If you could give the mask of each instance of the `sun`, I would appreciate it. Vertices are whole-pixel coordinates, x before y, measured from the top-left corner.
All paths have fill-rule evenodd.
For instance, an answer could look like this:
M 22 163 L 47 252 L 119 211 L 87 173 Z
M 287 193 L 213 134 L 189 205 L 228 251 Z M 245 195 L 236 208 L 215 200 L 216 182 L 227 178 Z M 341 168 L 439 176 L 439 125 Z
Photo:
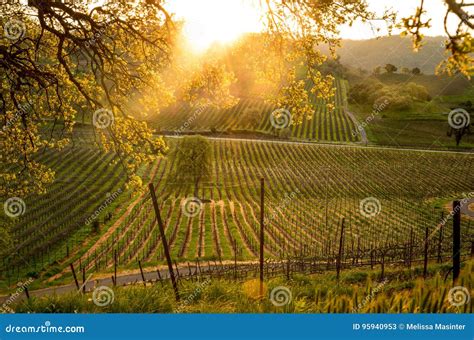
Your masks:
M 221 43 L 228 43 L 234 41 L 244 34 L 250 32 L 256 32 L 261 30 L 261 23 L 259 11 L 254 1 L 248 0 L 203 0 L 199 1 L 189 0 L 176 0 L 169 3 L 171 11 L 175 14 L 175 19 L 182 19 L 184 22 L 184 36 L 194 50 L 200 52 L 204 51 L 211 45 L 216 42 Z

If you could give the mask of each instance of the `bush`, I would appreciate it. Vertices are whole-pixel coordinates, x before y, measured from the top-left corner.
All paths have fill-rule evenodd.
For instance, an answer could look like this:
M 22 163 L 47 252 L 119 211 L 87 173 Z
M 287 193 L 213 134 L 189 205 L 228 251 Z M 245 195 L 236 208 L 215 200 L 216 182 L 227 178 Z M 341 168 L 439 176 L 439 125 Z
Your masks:
M 366 80 L 360 83 L 356 84 L 350 89 L 349 94 L 349 101 L 359 103 L 367 103 L 373 100 L 372 98 L 369 98 L 372 94 L 383 88 L 385 86 L 381 82 L 372 78 L 367 78 Z
M 381 111 L 388 108 L 399 111 L 410 109 L 414 101 L 420 101 L 425 102 L 431 100 L 431 97 L 425 87 L 412 82 L 401 85 L 385 85 L 379 81 L 369 78 L 364 82 L 356 84 L 350 89 L 349 96 L 349 101 L 364 104 L 369 104 L 373 106 L 374 110 Z

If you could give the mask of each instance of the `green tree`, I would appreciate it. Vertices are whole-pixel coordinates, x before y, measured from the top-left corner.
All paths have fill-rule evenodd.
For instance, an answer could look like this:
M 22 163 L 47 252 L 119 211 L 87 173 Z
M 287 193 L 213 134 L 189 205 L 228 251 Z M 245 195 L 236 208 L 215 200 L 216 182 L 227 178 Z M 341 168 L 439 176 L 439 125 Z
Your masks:
M 397 67 L 392 64 L 386 64 L 384 68 L 385 68 L 386 72 L 390 74 L 395 73 L 398 69 Z
M 176 165 L 175 172 L 175 179 L 177 184 L 179 185 L 191 183 L 194 188 L 194 196 L 198 198 L 200 182 L 210 177 L 211 171 L 211 145 L 207 139 L 199 135 L 195 136 L 186 136 L 179 140 L 173 153 L 174 161 Z
M 237 99 L 232 96 L 230 92 L 230 87 L 236 80 L 233 73 L 227 71 L 225 65 L 221 65 L 216 63 L 204 63 L 199 71 L 193 73 L 192 78 L 184 84 L 183 95 L 184 99 L 190 106 L 195 108 L 204 107 L 214 107 L 220 109 L 224 109 L 232 107 L 237 103 Z
M 416 67 L 412 69 L 411 72 L 413 75 L 419 75 L 421 74 L 421 70 L 417 67 Z

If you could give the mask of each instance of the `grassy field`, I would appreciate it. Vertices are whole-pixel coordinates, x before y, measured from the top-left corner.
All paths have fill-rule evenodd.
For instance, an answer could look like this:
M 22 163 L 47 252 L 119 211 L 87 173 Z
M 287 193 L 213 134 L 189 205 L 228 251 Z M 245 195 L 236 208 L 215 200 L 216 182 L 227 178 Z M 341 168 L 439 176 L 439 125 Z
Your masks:
M 443 274 L 449 270 L 449 266 L 433 265 L 429 267 L 429 276 L 425 279 L 420 278 L 422 268 L 404 269 L 392 268 L 386 271 L 384 278 L 380 278 L 380 271 L 376 270 L 343 272 L 338 282 L 334 274 L 318 274 L 309 276 L 293 275 L 289 280 L 284 277 L 273 278 L 265 282 L 264 295 L 260 296 L 257 280 L 235 281 L 203 277 L 200 282 L 180 281 L 180 289 L 183 302 L 175 303 L 172 286 L 155 284 L 145 288 L 141 285 L 114 288 L 104 300 L 103 305 L 97 305 L 92 294 L 81 295 L 76 293 L 39 299 L 33 298 L 16 306 L 16 312 L 25 313 L 202 313 L 473 313 L 473 303 L 456 306 L 450 302 L 451 282 L 444 280 Z M 465 263 L 458 284 L 466 288 L 472 295 L 474 276 L 473 260 Z
M 211 141 L 213 174 L 201 187 L 199 197 L 204 203 L 196 216 L 186 216 L 186 199 L 192 196 L 192 183 L 174 183 L 172 159 L 164 158 L 143 167 L 141 171 L 145 183 L 151 181 L 155 184 L 173 259 L 180 263 L 198 258 L 203 260 L 228 259 L 250 260 L 256 258 L 258 252 L 259 208 L 259 186 L 261 176 L 266 179 L 266 213 L 267 223 L 266 256 L 270 258 L 285 258 L 289 256 L 311 256 L 324 258 L 335 255 L 341 221 L 345 219 L 345 253 L 349 254 L 357 248 L 366 253 L 370 249 L 405 244 L 411 236 L 419 246 L 426 228 L 435 233 L 442 213 L 447 214 L 447 202 L 472 191 L 474 180 L 472 173 L 474 158 L 471 154 L 439 153 L 353 147 L 305 145 L 264 142 Z M 83 146 L 55 154 L 46 153 L 42 156 L 56 170 L 58 179 L 47 196 L 26 198 L 26 213 L 15 221 L 2 215 L 2 223 L 10 223 L 18 244 L 17 252 L 3 261 L 2 284 L 4 288 L 27 276 L 38 276 L 37 285 L 70 282 L 69 262 L 78 268 L 86 268 L 88 273 L 110 272 L 113 268 L 113 255 L 116 251 L 120 269 L 136 269 L 138 259 L 147 266 L 165 263 L 157 226 L 148 193 L 134 194 L 124 189 L 124 177 L 119 167 L 111 163 L 111 155 L 100 154 Z M 470 249 L 471 221 L 463 220 L 463 249 Z M 365 199 L 376 206 L 376 215 L 367 217 L 360 205 Z M 98 210 L 101 229 L 96 232 L 86 221 Z M 443 253 L 451 250 L 450 231 L 444 230 Z M 113 200 L 108 200 L 110 194 L 117 193 Z M 169 139 L 172 148 L 176 139 Z M 432 243 L 430 253 L 438 244 Z M 111 213 L 110 220 L 104 220 Z
M 382 74 L 377 78 L 385 84 L 405 84 L 411 81 L 424 86 L 432 97 L 430 102 L 415 102 L 410 109 L 398 111 L 388 109 L 377 112 L 369 105 L 354 103 L 349 105 L 350 110 L 355 114 L 359 122 L 365 122 L 365 127 L 370 143 L 395 147 L 420 147 L 428 149 L 472 149 L 474 145 L 474 134 L 464 136 L 459 147 L 456 147 L 455 138 L 447 136 L 448 128 L 448 114 L 453 108 L 463 107 L 464 103 L 474 98 L 474 85 L 460 76 L 454 78 L 440 77 L 429 75 L 413 76 L 401 74 Z

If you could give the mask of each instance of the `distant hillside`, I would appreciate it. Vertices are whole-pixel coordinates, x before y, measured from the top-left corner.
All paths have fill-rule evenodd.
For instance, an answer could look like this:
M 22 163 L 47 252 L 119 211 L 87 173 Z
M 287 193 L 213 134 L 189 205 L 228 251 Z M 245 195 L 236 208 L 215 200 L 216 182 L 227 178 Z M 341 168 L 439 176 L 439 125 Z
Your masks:
M 388 63 L 395 65 L 400 69 L 403 67 L 413 68 L 418 66 L 424 74 L 434 74 L 435 68 L 444 58 L 444 37 L 426 37 L 424 41 L 424 45 L 419 52 L 414 52 L 412 48 L 412 43 L 409 38 L 396 36 L 367 40 L 343 40 L 342 45 L 338 52 L 341 58 L 341 63 L 356 68 L 362 68 L 371 71 L 378 66 L 383 66 Z
M 460 74 L 450 77 L 443 75 L 440 76 L 431 74 L 421 75 L 413 76 L 415 75 L 398 74 L 390 74 L 384 73 L 376 76 L 376 78 L 386 84 L 401 84 L 411 82 L 413 82 L 424 86 L 432 97 L 443 95 L 463 95 L 466 91 L 474 86 L 474 80 L 469 80 Z

